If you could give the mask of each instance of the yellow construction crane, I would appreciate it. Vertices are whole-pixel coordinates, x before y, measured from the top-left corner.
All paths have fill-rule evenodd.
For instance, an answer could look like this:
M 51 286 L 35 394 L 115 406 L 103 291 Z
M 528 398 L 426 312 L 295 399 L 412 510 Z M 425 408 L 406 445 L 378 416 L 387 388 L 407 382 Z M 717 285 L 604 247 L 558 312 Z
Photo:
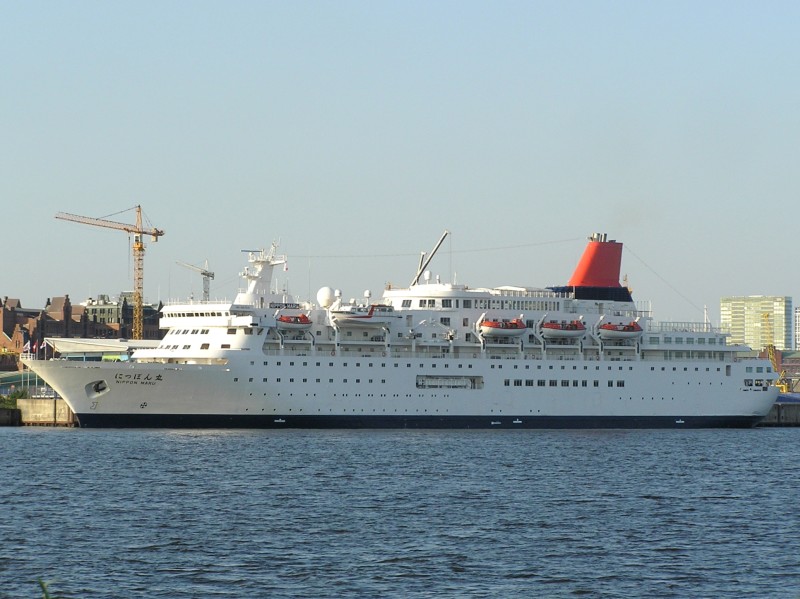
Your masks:
M 774 329 L 772 325 L 772 314 L 763 311 L 762 317 L 764 328 L 762 331 L 762 339 L 766 336 L 767 340 L 766 349 L 774 371 L 778 376 L 778 380 L 774 383 L 781 393 L 787 393 L 791 391 L 791 387 L 790 382 L 786 375 L 786 371 L 779 368 L 774 340 Z
M 138 205 L 131 209 L 136 209 L 136 223 L 132 225 L 109 220 L 83 216 L 60 212 L 56 214 L 55 218 L 84 224 L 120 230 L 134 234 L 133 244 L 134 270 L 134 314 L 132 339 L 143 339 L 143 261 L 145 246 L 142 239 L 142 235 L 150 235 L 153 241 L 157 242 L 159 237 L 164 235 L 164 231 L 156 228 L 144 229 L 142 223 L 142 206 Z

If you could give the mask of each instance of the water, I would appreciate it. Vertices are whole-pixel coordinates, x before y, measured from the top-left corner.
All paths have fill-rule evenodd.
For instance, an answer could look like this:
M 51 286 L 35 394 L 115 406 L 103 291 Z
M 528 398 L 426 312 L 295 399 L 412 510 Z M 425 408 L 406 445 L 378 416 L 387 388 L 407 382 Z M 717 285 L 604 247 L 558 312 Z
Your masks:
M 196 431 L 0 428 L 3 458 L 0 468 L 0 597 L 41 597 L 36 580 L 41 577 L 59 597 L 575 597 L 800 597 L 800 524 L 796 454 L 800 441 L 800 429 L 662 431 Z

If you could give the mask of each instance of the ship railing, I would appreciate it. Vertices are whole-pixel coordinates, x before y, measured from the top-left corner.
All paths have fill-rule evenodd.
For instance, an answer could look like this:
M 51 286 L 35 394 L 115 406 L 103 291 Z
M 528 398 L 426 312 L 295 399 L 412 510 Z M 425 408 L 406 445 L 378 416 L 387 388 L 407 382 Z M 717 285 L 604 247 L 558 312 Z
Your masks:
M 165 300 L 163 304 L 164 306 L 183 305 L 230 305 L 233 301 L 226 298 L 204 300 L 200 300 L 191 298 L 188 299 L 184 298 L 182 299 L 171 299 Z
M 711 323 L 697 322 L 667 321 L 661 322 L 649 322 L 646 331 L 652 333 L 678 333 L 682 332 L 695 333 L 722 333 L 721 329 L 714 327 Z

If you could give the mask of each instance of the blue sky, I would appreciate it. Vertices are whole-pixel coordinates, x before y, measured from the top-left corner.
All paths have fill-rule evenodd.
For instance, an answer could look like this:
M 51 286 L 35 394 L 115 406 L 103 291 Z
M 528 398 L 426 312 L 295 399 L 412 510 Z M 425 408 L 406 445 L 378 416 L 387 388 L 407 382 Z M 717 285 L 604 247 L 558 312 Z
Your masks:
M 281 281 L 301 297 L 313 297 L 322 285 L 341 288 L 346 297 L 359 297 L 368 288 L 376 298 L 386 283 L 408 284 L 421 252 L 431 248 L 445 228 L 453 232 L 430 269 L 443 278 L 474 286 L 566 284 L 589 234 L 597 230 L 626 243 L 622 266 L 638 300 L 651 300 L 657 317 L 673 320 L 701 319 L 704 305 L 717 320 L 720 296 L 766 294 L 800 296 L 800 279 L 794 275 L 794 227 L 800 218 L 798 152 L 800 136 L 800 4 L 788 2 L 261 2 L 5 2 L 0 9 L 0 133 L 0 218 L 5 244 L 0 295 L 20 298 L 25 307 L 42 307 L 47 297 L 68 294 L 74 301 L 133 288 L 130 242 L 124 233 L 55 220 L 58 210 L 102 218 L 141 203 L 151 223 L 167 232 L 145 255 L 145 297 L 150 301 L 200 297 L 202 279 L 175 262 L 208 263 L 216 273 L 211 296 L 233 298 L 245 250 L 279 239 L 291 262 Z M 109 218 L 133 222 L 132 211 Z

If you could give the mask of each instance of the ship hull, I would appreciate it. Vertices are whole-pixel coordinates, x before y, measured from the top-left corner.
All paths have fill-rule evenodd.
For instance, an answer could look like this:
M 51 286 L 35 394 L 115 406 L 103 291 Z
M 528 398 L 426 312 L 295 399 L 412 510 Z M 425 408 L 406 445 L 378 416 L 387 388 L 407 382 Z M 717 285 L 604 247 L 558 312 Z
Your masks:
M 574 361 L 568 372 L 563 362 L 475 360 L 409 359 L 341 357 L 278 356 L 267 360 L 221 366 L 144 363 L 76 363 L 32 360 L 26 363 L 67 401 L 82 427 L 259 428 L 471 428 L 526 429 L 567 428 L 681 428 L 750 427 L 766 416 L 778 395 L 775 387 L 742 387 L 746 367 L 735 364 L 689 374 L 650 362 L 637 362 L 600 370 L 596 361 Z
M 280 415 L 260 416 L 215 414 L 119 414 L 85 413 L 76 415 L 82 428 L 124 428 L 259 429 L 301 428 L 318 429 L 553 429 L 689 429 L 712 428 L 753 428 L 763 416 L 699 416 L 695 417 L 665 416 L 576 416 L 506 417 L 498 420 L 484 415 L 462 416 L 362 416 L 337 415 L 315 416 Z

